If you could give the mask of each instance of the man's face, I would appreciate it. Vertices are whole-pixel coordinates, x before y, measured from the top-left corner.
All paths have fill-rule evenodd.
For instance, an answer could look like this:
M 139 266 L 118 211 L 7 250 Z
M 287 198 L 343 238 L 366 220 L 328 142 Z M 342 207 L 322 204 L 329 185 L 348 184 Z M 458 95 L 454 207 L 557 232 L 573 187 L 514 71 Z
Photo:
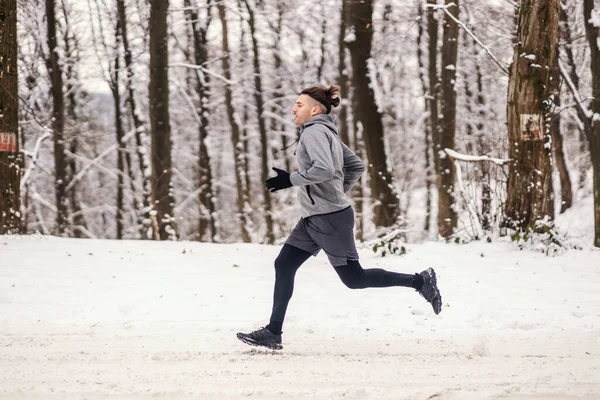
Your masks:
M 320 114 L 320 109 L 315 100 L 308 95 L 302 94 L 298 98 L 294 107 L 292 111 L 294 115 L 294 124 L 299 127 L 315 115 Z

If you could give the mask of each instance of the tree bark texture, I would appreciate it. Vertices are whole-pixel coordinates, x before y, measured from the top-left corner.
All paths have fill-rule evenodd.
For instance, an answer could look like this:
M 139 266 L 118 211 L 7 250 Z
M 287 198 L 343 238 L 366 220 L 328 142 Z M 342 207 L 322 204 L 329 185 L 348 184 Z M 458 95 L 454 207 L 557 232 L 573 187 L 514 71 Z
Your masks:
M 520 4 L 518 23 L 517 40 L 510 72 L 507 111 L 508 125 L 509 157 L 512 161 L 509 165 L 509 172 L 504 225 L 514 229 L 523 230 L 536 229 L 536 221 L 546 218 L 554 219 L 553 200 L 551 150 L 551 138 L 549 126 L 550 97 L 549 77 L 556 53 L 559 11 L 559 0 L 523 0 Z
M 264 184 L 269 175 L 268 160 L 269 146 L 265 121 L 263 116 L 264 110 L 264 105 L 262 83 L 260 64 L 260 57 L 258 43 L 258 34 L 256 31 L 256 27 L 254 7 L 249 2 L 249 0 L 244 0 L 249 16 L 249 25 L 253 51 L 254 85 L 254 96 L 257 109 L 257 114 L 260 138 L 261 140 L 261 178 L 264 202 L 266 229 L 265 235 L 267 244 L 273 244 L 275 240 L 274 234 L 272 212 L 272 208 L 270 192 Z
M 379 227 L 387 227 L 396 223 L 400 213 L 399 199 L 395 192 L 393 179 L 388 167 L 384 144 L 384 131 L 380 112 L 376 103 L 374 92 L 371 85 L 376 83 L 371 81 L 367 62 L 371 56 L 371 52 L 373 32 L 373 0 L 367 0 L 359 2 L 348 2 L 348 24 L 354 28 L 355 40 L 347 44 L 351 55 L 353 73 L 352 78 L 354 93 L 356 99 L 354 113 L 362 125 L 365 133 L 363 136 L 369 163 L 368 167 L 371 191 L 374 205 L 374 224 Z
M 171 151 L 172 147 L 169 114 L 168 48 L 167 17 L 169 4 L 168 0 L 154 0 L 151 2 L 150 17 L 150 72 L 149 96 L 152 144 L 151 148 L 152 168 L 152 202 L 156 211 L 156 222 L 158 226 L 159 237 L 163 240 L 176 237 L 174 218 L 173 214 L 174 202 L 171 185 L 172 169 Z
M 53 120 L 52 125 L 54 148 L 55 174 L 55 194 L 57 214 L 56 215 L 56 231 L 58 235 L 63 235 L 66 229 L 67 221 L 66 176 L 66 166 L 64 129 L 65 123 L 65 110 L 62 71 L 57 40 L 57 26 L 55 4 L 54 0 L 46 0 L 46 10 L 48 33 L 49 59 L 47 63 L 51 79 L 53 106 Z
M 125 0 L 117 0 L 118 15 L 121 33 L 124 55 L 125 66 L 127 73 L 126 85 L 128 93 L 127 99 L 136 131 L 135 133 L 136 149 L 142 184 L 142 203 L 137 207 L 138 222 L 142 239 L 147 239 L 152 237 L 157 238 L 159 233 L 156 229 L 156 225 L 152 226 L 151 221 L 151 212 L 154 207 L 151 201 L 151 169 L 150 162 L 146 148 L 149 140 L 144 122 L 139 112 L 133 82 L 135 78 L 133 66 L 133 60 L 127 32 L 127 24 Z M 147 234 L 152 231 L 152 235 Z
M 8 233 L 18 233 L 21 225 L 20 210 L 20 166 L 21 162 L 19 155 L 18 114 L 17 39 L 17 0 L 5 0 L 0 2 L 0 235 Z
M 458 24 L 447 15 L 445 15 L 444 22 L 442 51 L 441 96 L 441 112 L 439 144 L 441 149 L 455 149 L 456 121 L 456 70 L 458 49 L 459 29 Z M 457 213 L 455 208 L 456 202 L 454 191 L 456 175 L 455 167 L 451 158 L 445 155 L 439 159 L 438 200 L 438 234 L 446 238 L 452 235 L 457 225 Z M 459 8 L 459 0 L 454 0 L 455 5 L 447 9 L 458 20 Z M 453 1 L 446 0 L 446 5 Z
M 248 216 L 246 212 L 246 204 L 249 202 L 245 195 L 243 178 L 245 173 L 244 165 L 243 144 L 240 137 L 240 128 L 235 117 L 235 110 L 233 104 L 233 95 L 231 85 L 225 85 L 225 100 L 228 119 L 231 130 L 231 142 L 233 150 L 235 180 L 237 196 L 237 209 L 239 217 L 241 235 L 243 242 L 250 244 L 251 240 L 247 225 Z M 230 49 L 229 50 L 228 27 L 226 9 L 224 3 L 219 3 L 217 7 L 222 26 L 222 63 L 223 75 L 225 79 L 231 80 Z
M 595 229 L 594 246 L 600 247 L 600 5 L 594 4 L 594 0 L 584 0 L 584 18 L 586 30 L 586 34 L 590 47 L 590 54 L 592 78 L 592 94 L 593 98 L 591 106 L 593 130 L 588 134 L 588 140 L 591 157 L 593 173 L 594 213 L 594 223 Z M 595 18 L 592 18 L 594 13 Z
M 199 194 L 200 212 L 198 239 L 202 240 L 207 232 L 210 232 L 210 241 L 214 242 L 216 238 L 215 205 L 213 199 L 213 177 L 211 165 L 211 161 L 206 142 L 208 138 L 208 126 L 209 122 L 208 117 L 209 112 L 207 105 L 209 100 L 210 80 L 210 76 L 201 70 L 196 70 L 196 90 L 199 100 L 197 111 L 200 119 L 199 134 L 199 180 L 200 190 Z M 204 67 L 208 60 L 207 37 L 207 31 L 209 27 L 211 19 L 210 14 L 211 10 L 210 1 L 209 1 L 204 25 L 201 24 L 197 10 L 194 9 L 187 11 L 192 29 L 194 45 L 194 60 L 196 65 Z M 188 0 L 184 2 L 185 7 L 190 7 L 192 3 Z

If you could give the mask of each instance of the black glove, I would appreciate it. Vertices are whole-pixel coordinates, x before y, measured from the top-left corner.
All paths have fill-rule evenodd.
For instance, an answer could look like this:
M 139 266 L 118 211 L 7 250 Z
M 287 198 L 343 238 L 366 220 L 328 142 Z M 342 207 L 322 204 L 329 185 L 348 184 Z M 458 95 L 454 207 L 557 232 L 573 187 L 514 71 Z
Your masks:
M 292 186 L 290 179 L 290 174 L 286 171 L 273 167 L 272 169 L 276 172 L 278 176 L 270 178 L 266 180 L 266 186 L 271 192 L 275 192 L 279 190 L 286 189 Z

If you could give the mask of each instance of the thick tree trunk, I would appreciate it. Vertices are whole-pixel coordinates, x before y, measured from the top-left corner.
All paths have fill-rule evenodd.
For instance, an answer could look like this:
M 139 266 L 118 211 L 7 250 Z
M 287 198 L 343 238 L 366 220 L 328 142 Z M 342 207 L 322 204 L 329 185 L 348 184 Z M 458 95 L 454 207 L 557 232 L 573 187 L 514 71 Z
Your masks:
M 598 18 L 600 15 L 600 5 L 594 4 L 594 0 L 584 0 L 584 19 L 587 37 L 590 47 L 590 55 L 592 78 L 592 93 L 593 99 L 591 107 L 593 131 L 589 132 L 588 139 L 593 169 L 594 214 L 594 221 L 595 231 L 594 246 L 600 247 L 600 118 L 596 118 L 600 113 L 600 22 Z
M 442 75 L 441 84 L 442 88 L 441 103 L 440 138 L 440 149 L 455 149 L 456 119 L 456 92 L 455 88 L 458 45 L 458 24 L 445 14 L 443 34 L 442 57 Z M 456 172 L 453 161 L 445 155 L 439 159 L 438 200 L 438 231 L 441 236 L 447 238 L 452 235 L 457 225 L 457 215 L 455 207 L 456 200 L 454 193 L 454 188 Z M 447 10 L 456 18 L 458 18 L 459 8 L 459 0 L 454 0 L 455 5 Z M 446 0 L 446 5 L 453 1 Z
M 0 235 L 8 233 L 18 233 L 21 225 L 20 210 L 20 163 L 18 137 L 18 84 L 17 71 L 17 0 L 6 0 L 0 3 L 0 13 L 4 17 L 0 24 L 0 88 L 0 148 Z
M 171 184 L 172 168 L 171 150 L 172 146 L 169 113 L 168 49 L 168 30 L 167 19 L 169 0 L 151 2 L 150 17 L 150 24 L 152 28 L 150 32 L 150 73 L 149 96 L 152 144 L 152 202 L 156 211 L 156 222 L 158 226 L 159 236 L 162 240 L 176 238 L 175 221 L 173 213 L 174 201 Z
M 151 224 L 151 221 L 156 219 L 152 215 L 152 211 L 154 206 L 151 202 L 151 168 L 147 150 L 149 140 L 145 125 L 136 102 L 135 91 L 133 85 L 135 79 L 133 65 L 133 60 L 127 32 L 127 24 L 125 0 L 117 0 L 118 15 L 124 52 L 124 60 L 127 73 L 126 86 L 128 91 L 128 95 L 127 99 L 136 131 L 135 136 L 137 157 L 142 183 L 142 203 L 137 209 L 138 222 L 142 239 L 158 238 L 157 224 Z M 152 232 L 151 236 L 148 232 Z
M 249 24 L 252 43 L 253 53 L 254 81 L 255 86 L 254 90 L 254 94 L 257 110 L 257 114 L 261 144 L 261 182 L 265 182 L 268 177 L 269 172 L 268 165 L 268 159 L 269 145 L 267 135 L 265 120 L 263 116 L 264 110 L 264 105 L 260 63 L 260 58 L 258 44 L 258 34 L 256 30 L 255 16 L 254 7 L 250 4 L 249 0 L 244 0 L 249 16 Z M 270 192 L 263 183 L 262 187 L 263 193 L 266 228 L 266 243 L 273 244 L 275 240 L 273 226 L 272 209 Z
M 550 130 L 546 123 L 549 119 L 549 77 L 556 53 L 559 10 L 559 0 L 524 0 L 520 3 L 517 40 L 510 75 L 508 93 L 508 117 L 509 157 L 512 161 L 509 165 L 509 173 L 506 206 L 506 226 L 521 230 L 535 229 L 536 221 L 547 218 L 554 219 Z
M 200 70 L 196 70 L 196 91 L 199 98 L 199 102 L 197 112 L 200 118 L 199 135 L 199 182 L 200 190 L 199 194 L 200 210 L 200 215 L 198 236 L 198 240 L 202 240 L 207 232 L 210 231 L 210 238 L 213 243 L 216 237 L 215 206 L 213 196 L 213 180 L 210 156 L 206 144 L 208 137 L 208 111 L 207 106 L 209 98 L 210 82 L 210 76 Z M 205 67 L 208 58 L 207 39 L 206 35 L 211 21 L 210 12 L 211 12 L 210 1 L 207 10 L 205 26 L 201 26 L 198 11 L 192 5 L 191 1 L 185 0 L 184 5 L 192 8 L 185 13 L 189 16 L 188 20 L 192 28 L 194 43 L 194 60 L 196 65 Z
M 55 174 L 55 193 L 57 214 L 56 215 L 56 231 L 59 236 L 65 233 L 67 221 L 66 176 L 66 166 L 64 128 L 65 122 L 64 110 L 65 112 L 62 71 L 57 40 L 57 26 L 55 4 L 54 0 L 46 0 L 46 10 L 48 29 L 48 33 L 49 59 L 47 64 L 52 84 L 53 114 L 53 120 L 52 124 L 54 148 Z
M 353 27 L 355 35 L 355 40 L 347 44 L 351 54 L 353 74 L 352 78 L 356 100 L 356 107 L 353 111 L 355 116 L 362 124 L 364 131 L 369 133 L 364 135 L 364 137 L 369 165 L 370 184 L 374 205 L 374 225 L 384 227 L 391 226 L 396 223 L 400 212 L 399 199 L 395 192 L 393 178 L 388 168 L 384 144 L 384 133 L 381 115 L 376 102 L 372 85 L 377 82 L 371 82 L 368 65 L 368 61 L 371 56 L 371 51 L 373 32 L 373 0 L 366 0 L 359 2 L 352 2 L 348 4 L 349 25 Z
M 572 191 L 571 182 L 563 148 L 563 136 L 561 132 L 561 117 L 560 113 L 555 112 L 552 116 L 550 127 L 556 167 L 560 177 L 561 193 L 561 202 L 560 213 L 562 213 L 572 206 Z M 559 109 L 561 104 L 560 83 L 560 71 L 558 61 L 558 46 L 556 46 L 556 53 L 551 72 L 550 85 L 550 91 L 554 98 L 555 110 Z
M 248 217 L 246 213 L 246 205 L 249 201 L 244 195 L 244 173 L 245 175 L 243 160 L 243 144 L 240 139 L 240 128 L 235 118 L 235 112 L 233 104 L 233 97 L 231 85 L 225 85 L 225 100 L 228 119 L 231 130 L 231 142 L 233 150 L 233 158 L 237 197 L 237 208 L 239 219 L 241 235 L 243 242 L 250 243 L 251 239 L 247 227 L 247 223 Z M 219 2 L 218 7 L 219 15 L 222 26 L 222 63 L 223 75 L 225 79 L 231 80 L 230 52 L 228 38 L 228 27 L 225 4 Z

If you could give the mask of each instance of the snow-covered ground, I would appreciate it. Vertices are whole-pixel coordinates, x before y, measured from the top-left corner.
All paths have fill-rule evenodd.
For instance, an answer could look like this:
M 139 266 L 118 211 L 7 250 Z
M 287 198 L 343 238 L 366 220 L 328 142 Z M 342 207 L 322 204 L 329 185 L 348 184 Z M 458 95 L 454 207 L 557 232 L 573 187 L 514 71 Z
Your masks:
M 300 270 L 283 335 L 284 349 L 278 353 L 249 347 L 237 340 L 234 333 L 264 325 L 269 317 L 273 278 L 272 263 L 280 247 L 237 244 L 220 245 L 183 242 L 166 243 L 61 239 L 41 236 L 0 237 L 0 399 L 129 399 L 154 398 L 236 399 L 249 397 L 260 399 L 433 399 L 437 400 L 528 399 L 600 399 L 600 252 L 591 250 L 571 251 L 554 258 L 533 251 L 518 251 L 513 244 L 499 242 L 462 245 L 434 243 L 409 245 L 407 256 L 375 258 L 368 249 L 361 249 L 362 265 L 412 273 L 434 265 L 446 308 L 436 317 L 427 303 L 412 290 L 401 288 L 350 290 L 342 285 L 323 255 L 308 261 Z

